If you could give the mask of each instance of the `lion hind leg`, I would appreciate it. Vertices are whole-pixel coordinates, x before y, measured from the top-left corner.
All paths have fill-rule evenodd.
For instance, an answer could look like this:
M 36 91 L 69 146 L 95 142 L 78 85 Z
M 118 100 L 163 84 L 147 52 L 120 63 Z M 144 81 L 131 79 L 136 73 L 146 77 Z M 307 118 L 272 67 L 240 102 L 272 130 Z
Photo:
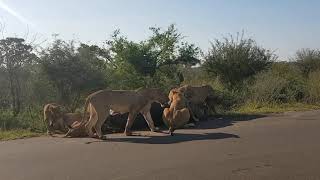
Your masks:
M 200 120 L 196 117 L 194 111 L 193 113 L 193 109 L 191 105 L 192 104 L 187 103 L 187 107 L 189 110 L 189 114 L 191 117 L 195 122 L 199 122 Z
M 190 114 L 188 109 L 186 108 L 183 109 L 175 111 L 173 118 L 173 119 L 175 123 L 175 128 L 183 128 L 185 124 L 186 125 L 189 122 Z
M 164 123 L 167 127 L 169 127 L 169 123 L 170 113 L 170 109 L 169 108 L 165 108 L 163 112 L 163 114 L 162 118 Z

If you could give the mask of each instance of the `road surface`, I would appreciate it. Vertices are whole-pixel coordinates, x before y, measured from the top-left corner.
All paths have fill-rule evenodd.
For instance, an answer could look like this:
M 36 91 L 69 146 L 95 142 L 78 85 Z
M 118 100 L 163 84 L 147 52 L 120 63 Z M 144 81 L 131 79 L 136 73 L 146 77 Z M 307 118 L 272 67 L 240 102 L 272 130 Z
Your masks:
M 196 129 L 177 130 L 175 137 L 171 137 L 164 134 L 147 132 L 138 132 L 141 136 L 126 137 L 121 134 L 107 135 L 108 141 L 102 141 L 88 138 L 72 139 L 42 137 L 10 141 L 0 142 L 0 180 L 120 180 L 167 179 L 192 180 L 197 179 L 214 180 L 212 179 L 222 180 L 226 179 L 245 180 L 257 179 L 262 180 L 299 180 L 303 179 L 310 180 L 320 180 L 320 111 L 310 111 L 308 112 L 294 112 L 263 117 L 247 117 L 236 120 L 224 119 L 217 119 L 204 122 Z

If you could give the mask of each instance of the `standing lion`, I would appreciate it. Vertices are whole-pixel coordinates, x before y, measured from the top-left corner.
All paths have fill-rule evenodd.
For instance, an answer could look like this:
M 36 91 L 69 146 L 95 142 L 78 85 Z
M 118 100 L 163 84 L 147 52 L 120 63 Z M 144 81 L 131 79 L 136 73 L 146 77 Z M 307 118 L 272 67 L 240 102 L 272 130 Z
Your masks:
M 84 108 L 85 113 L 88 112 L 90 116 L 88 120 L 85 117 L 80 125 L 79 123 L 79 127 L 83 127 L 84 123 L 89 136 L 94 137 L 95 136 L 93 131 L 95 131 L 97 136 L 102 140 L 103 136 L 101 129 L 102 125 L 110 114 L 110 109 L 115 113 L 129 113 L 126 125 L 124 135 L 131 135 L 131 127 L 138 113 L 141 113 L 146 121 L 151 131 L 155 131 L 156 129 L 150 113 L 151 105 L 153 102 L 157 102 L 161 104 L 165 104 L 168 100 L 168 98 L 160 89 L 150 88 L 141 88 L 137 90 L 101 90 L 93 93 L 87 97 Z M 70 129 L 67 135 L 71 134 L 78 129 Z

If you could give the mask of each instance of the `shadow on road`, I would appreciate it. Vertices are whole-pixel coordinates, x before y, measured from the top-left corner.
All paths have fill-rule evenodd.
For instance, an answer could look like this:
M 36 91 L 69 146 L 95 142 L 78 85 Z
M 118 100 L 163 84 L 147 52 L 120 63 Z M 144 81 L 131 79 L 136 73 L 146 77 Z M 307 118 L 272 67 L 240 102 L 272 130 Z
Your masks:
M 246 121 L 256 120 L 260 118 L 267 117 L 266 115 L 243 114 L 234 113 L 233 114 L 223 115 L 217 115 L 207 118 L 207 120 L 203 120 L 199 122 L 197 122 L 195 127 L 192 129 L 216 129 L 231 126 L 237 122 Z M 131 128 L 134 130 L 144 130 L 149 131 L 149 129 L 144 119 L 143 120 L 139 119 L 137 119 L 141 121 L 139 123 L 136 119 L 135 122 L 136 123 L 140 125 L 135 128 Z M 104 130 L 104 133 L 120 133 L 124 131 L 124 127 L 126 122 L 126 119 L 125 119 L 123 127 L 121 128 L 109 130 Z M 157 125 L 158 126 L 163 130 L 167 129 L 167 128 L 163 123 L 159 125 L 159 122 Z M 145 123 L 145 125 L 141 125 L 141 123 Z M 159 121 L 161 120 L 156 120 Z
M 259 115 L 241 114 L 232 114 L 228 115 L 217 115 L 210 118 L 206 121 L 202 121 L 197 124 L 196 129 L 214 129 L 221 128 L 229 126 L 231 126 L 235 123 L 243 121 L 247 121 L 256 120 L 260 118 L 266 117 L 266 115 Z
M 174 136 L 152 136 L 144 137 L 140 136 L 136 137 L 135 136 L 115 138 L 107 138 L 107 140 L 103 141 L 102 140 L 96 141 L 88 142 L 85 144 L 98 143 L 119 142 L 139 143 L 144 144 L 172 144 L 191 141 L 212 140 L 224 139 L 229 138 L 239 138 L 239 136 L 237 135 L 225 133 L 213 133 L 195 134 L 175 133 Z
M 173 136 L 139 136 L 139 135 L 127 137 L 126 136 L 117 138 L 108 138 L 104 141 L 100 140 L 94 140 L 85 144 L 108 142 L 127 142 L 131 143 L 152 144 L 171 144 L 190 141 L 209 140 L 213 140 L 229 138 L 239 138 L 239 136 L 237 135 L 225 133 L 214 133 L 194 134 L 177 133 Z M 216 129 L 231 126 L 237 122 L 246 121 L 256 120 L 260 118 L 266 117 L 265 115 L 261 115 L 239 114 L 230 114 L 226 115 L 217 115 L 210 118 L 208 120 L 197 123 L 196 127 L 191 129 L 198 129 L 202 130 L 211 129 Z M 166 130 L 166 127 L 162 127 L 161 130 Z M 148 129 L 145 130 L 148 131 Z

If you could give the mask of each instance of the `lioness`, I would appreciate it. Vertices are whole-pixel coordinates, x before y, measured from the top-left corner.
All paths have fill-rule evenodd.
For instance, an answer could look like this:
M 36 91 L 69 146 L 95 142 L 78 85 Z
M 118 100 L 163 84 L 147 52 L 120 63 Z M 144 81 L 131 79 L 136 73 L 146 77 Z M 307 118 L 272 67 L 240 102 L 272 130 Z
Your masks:
M 88 96 L 85 103 L 85 113 L 88 109 L 90 116 L 88 121 L 83 120 L 84 123 L 90 137 L 94 137 L 94 134 L 92 130 L 94 128 L 99 138 L 103 139 L 103 135 L 101 131 L 101 127 L 104 122 L 110 114 L 110 110 L 119 113 L 125 113 L 129 112 L 124 134 L 127 135 L 131 135 L 130 129 L 136 117 L 139 112 L 143 115 L 151 131 L 155 131 L 156 129 L 150 113 L 151 104 L 154 102 L 158 102 L 162 105 L 168 101 L 168 97 L 159 89 L 141 88 L 137 90 L 101 90 L 94 93 Z
M 182 92 L 177 91 L 173 91 L 175 90 L 171 91 L 171 95 L 172 101 L 170 105 L 170 108 L 165 108 L 163 114 L 163 119 L 165 123 L 169 128 L 169 131 L 170 135 L 173 135 L 174 130 L 178 128 L 181 128 L 188 123 L 190 116 L 187 103 L 188 103 Z
M 47 126 L 47 134 L 51 135 L 55 133 L 55 129 L 56 130 L 64 131 L 65 129 L 62 117 L 63 116 L 62 107 L 59 105 L 55 103 L 49 103 L 44 106 L 44 111 L 43 109 L 44 115 L 44 120 Z
M 47 133 L 50 135 L 54 134 L 57 130 L 58 131 L 65 133 L 67 132 L 68 128 L 72 127 L 72 124 L 76 122 L 81 122 L 82 118 L 82 114 L 80 113 L 65 113 L 64 111 L 64 107 L 55 103 L 49 103 L 44 106 L 44 119 L 47 125 Z
M 194 120 L 198 121 L 198 119 L 195 115 L 194 111 L 192 107 L 195 106 L 200 106 L 204 105 L 208 107 L 211 111 L 215 113 L 216 112 L 215 110 L 214 103 L 215 95 L 214 91 L 212 87 L 208 85 L 200 86 L 196 86 L 184 85 L 184 86 L 177 88 L 172 89 L 169 94 L 169 104 L 171 103 L 173 94 L 173 91 L 177 91 L 183 93 L 184 95 L 187 99 L 189 103 L 188 105 L 190 110 L 190 113 Z

